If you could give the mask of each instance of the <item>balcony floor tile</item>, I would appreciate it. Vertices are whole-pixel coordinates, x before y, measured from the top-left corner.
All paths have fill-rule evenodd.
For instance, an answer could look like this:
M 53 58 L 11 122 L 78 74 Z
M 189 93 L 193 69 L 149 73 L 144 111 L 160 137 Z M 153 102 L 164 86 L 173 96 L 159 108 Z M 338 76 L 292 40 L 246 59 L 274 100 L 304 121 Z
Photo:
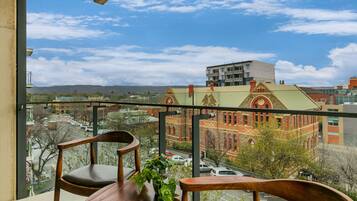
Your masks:
M 52 191 L 50 192 L 48 192 L 34 196 L 19 200 L 20 201 L 51 201 L 53 200 L 54 192 Z M 73 194 L 70 193 L 65 191 L 61 191 L 61 201 L 85 201 L 85 200 L 87 197 L 80 196 Z

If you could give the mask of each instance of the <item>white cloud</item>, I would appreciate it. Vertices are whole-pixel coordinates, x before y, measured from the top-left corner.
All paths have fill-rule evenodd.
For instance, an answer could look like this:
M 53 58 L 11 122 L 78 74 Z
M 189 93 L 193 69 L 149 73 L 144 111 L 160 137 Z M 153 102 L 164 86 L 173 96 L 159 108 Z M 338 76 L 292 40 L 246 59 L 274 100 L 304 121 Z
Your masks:
M 106 32 L 102 30 L 92 27 L 102 24 L 111 24 L 114 26 L 120 26 L 118 25 L 128 26 L 121 22 L 121 18 L 117 18 L 97 16 L 71 16 L 59 14 L 47 13 L 27 13 L 27 37 L 30 39 L 38 39 L 59 40 L 78 39 L 99 37 L 105 35 Z
M 316 22 L 299 22 L 291 23 L 284 25 L 283 25 L 277 29 L 277 31 L 286 32 L 291 32 L 309 34 L 318 34 L 335 35 L 344 36 L 353 35 L 357 35 L 357 21 L 320 21 Z
M 329 53 L 328 57 L 330 58 L 331 62 L 329 66 L 318 68 L 314 66 L 310 65 L 297 65 L 291 62 L 282 60 L 277 61 L 276 66 L 276 80 L 285 80 L 287 83 L 312 86 L 321 86 L 341 84 L 346 84 L 349 77 L 357 75 L 357 44 L 351 43 L 345 47 L 341 48 L 332 49 Z
M 119 5 L 130 10 L 143 11 L 154 11 L 167 12 L 188 13 L 195 12 L 200 10 L 207 9 L 228 8 L 233 6 L 242 0 L 173 0 L 169 1 L 165 0 L 112 0 L 114 3 Z
M 320 21 L 342 21 L 357 20 L 357 12 L 350 10 L 338 10 L 326 9 L 304 8 L 292 8 L 283 3 L 286 1 L 278 0 L 251 0 L 253 1 L 239 3 L 235 8 L 244 9 L 247 13 L 251 14 L 266 15 L 284 15 L 290 18 L 295 19 L 303 20 Z
M 199 11 L 205 9 L 224 9 L 235 10 L 246 14 L 268 16 L 284 16 L 288 18 L 288 21 L 276 29 L 278 31 L 311 34 L 322 34 L 342 36 L 351 35 L 357 35 L 356 27 L 357 25 L 357 11 L 353 10 L 320 9 L 318 8 L 301 8 L 289 7 L 286 0 L 202 0 L 174 0 L 170 1 L 164 0 L 112 0 L 114 3 L 131 10 L 142 11 L 177 12 L 175 13 L 189 13 Z
M 124 46 L 105 48 L 80 48 L 72 49 L 50 48 L 41 48 L 38 54 L 42 54 L 43 51 L 55 52 L 57 57 L 35 57 L 36 54 L 28 59 L 28 69 L 33 72 L 33 80 L 35 85 L 39 86 L 60 85 L 83 84 L 114 85 L 169 85 L 204 84 L 205 80 L 205 67 L 207 66 L 237 61 L 254 59 L 261 60 L 270 60 L 276 57 L 271 53 L 261 53 L 245 51 L 236 48 L 232 48 L 216 46 L 202 46 L 186 45 L 184 46 L 166 48 L 152 52 L 137 46 Z M 332 49 L 327 56 L 330 60 L 330 64 L 322 67 L 317 67 L 313 65 L 302 65 L 284 60 L 278 60 L 276 63 L 276 80 L 284 80 L 289 84 L 296 84 L 308 86 L 321 86 L 341 84 L 345 84 L 348 78 L 357 75 L 357 44 L 352 43 L 340 48 Z M 60 57 L 66 55 L 66 59 Z
M 214 46 L 200 46 L 186 45 L 186 46 L 166 48 L 155 52 L 149 52 L 137 46 L 121 46 L 113 48 L 84 48 L 75 50 L 71 49 L 67 51 L 59 50 L 65 54 L 68 52 L 75 53 L 71 59 L 66 60 L 59 58 L 60 54 L 55 57 L 32 57 L 28 59 L 28 69 L 33 72 L 33 80 L 35 85 L 39 86 L 81 84 L 120 85 L 130 84 L 133 85 L 168 85 L 187 84 L 192 83 L 201 85 L 205 83 L 205 66 L 219 64 L 226 62 L 230 62 L 244 60 L 257 59 L 262 60 L 272 58 L 276 55 L 269 53 L 260 53 L 244 51 L 237 48 L 233 48 Z
M 253 14 L 269 16 L 282 15 L 290 18 L 290 22 L 288 22 L 277 29 L 277 31 L 290 32 L 309 34 L 322 34 L 343 36 L 350 35 L 357 35 L 356 26 L 357 28 L 357 12 L 352 10 L 338 10 L 326 9 L 304 8 L 291 8 L 284 4 L 284 1 L 280 0 L 254 0 L 250 2 L 244 2 L 239 4 L 234 8 L 244 9 L 246 13 Z

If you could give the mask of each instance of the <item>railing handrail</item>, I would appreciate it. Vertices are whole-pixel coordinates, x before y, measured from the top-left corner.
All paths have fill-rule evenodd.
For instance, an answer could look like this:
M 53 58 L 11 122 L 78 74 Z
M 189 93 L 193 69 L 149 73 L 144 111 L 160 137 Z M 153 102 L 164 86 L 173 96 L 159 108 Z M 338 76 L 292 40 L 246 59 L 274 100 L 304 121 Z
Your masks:
M 265 113 L 288 114 L 299 114 L 303 115 L 324 116 L 342 117 L 353 118 L 357 118 L 357 113 L 345 112 L 324 111 L 316 110 L 295 110 L 273 109 L 265 109 L 253 108 L 231 107 L 210 106 L 188 105 L 163 104 L 153 103 L 127 102 L 112 101 L 51 101 L 47 102 L 28 102 L 27 104 L 31 105 L 42 104 L 46 105 L 51 104 L 92 104 L 90 105 L 99 104 L 97 105 L 103 104 L 124 105 L 147 106 L 159 107 L 174 108 L 197 109 L 201 110 L 205 109 L 212 110 L 226 111 L 237 112 L 239 111 L 244 112 L 260 112 Z

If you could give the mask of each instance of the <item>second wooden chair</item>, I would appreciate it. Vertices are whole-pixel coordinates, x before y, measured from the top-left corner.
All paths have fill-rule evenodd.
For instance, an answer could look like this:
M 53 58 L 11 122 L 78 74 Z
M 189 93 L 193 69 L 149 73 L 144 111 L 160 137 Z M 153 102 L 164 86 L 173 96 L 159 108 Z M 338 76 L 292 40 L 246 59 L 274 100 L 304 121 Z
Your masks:
M 123 185 L 124 180 L 130 177 L 140 171 L 139 142 L 132 134 L 126 131 L 114 131 L 93 137 L 89 137 L 84 139 L 80 139 L 58 144 L 59 153 L 58 157 L 56 175 L 54 201 L 59 201 L 60 197 L 60 189 L 62 189 L 72 193 L 84 196 L 88 196 L 107 185 L 117 182 Z M 63 151 L 69 148 L 90 143 L 90 165 L 76 169 L 62 176 L 63 156 Z M 107 142 L 128 143 L 128 145 L 117 150 L 118 158 L 118 167 L 105 165 L 96 164 L 96 159 L 94 145 L 97 142 Z M 123 155 L 133 151 L 135 152 L 135 169 L 124 168 Z

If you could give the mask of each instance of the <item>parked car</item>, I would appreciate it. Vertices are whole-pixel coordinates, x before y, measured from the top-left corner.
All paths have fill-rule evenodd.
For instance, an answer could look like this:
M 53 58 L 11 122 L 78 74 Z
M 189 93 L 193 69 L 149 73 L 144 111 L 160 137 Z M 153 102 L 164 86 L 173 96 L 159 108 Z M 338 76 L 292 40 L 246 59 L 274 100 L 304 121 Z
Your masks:
M 149 151 L 149 153 L 150 155 L 159 154 L 159 148 L 158 148 L 154 147 L 156 148 L 151 148 Z M 165 154 L 167 158 L 171 158 L 174 154 L 168 151 L 166 151 Z
M 309 180 L 317 180 L 316 176 L 310 171 L 306 169 L 300 169 L 298 173 L 299 176 Z
M 203 173 L 207 173 L 211 172 L 212 169 L 213 168 L 203 163 L 200 163 L 200 172 Z
M 200 163 L 200 172 L 203 173 L 209 173 L 211 171 L 212 167 L 207 165 L 201 160 Z M 184 165 L 187 167 L 190 166 L 192 166 L 192 158 L 187 158 L 185 161 Z
M 151 155 L 158 154 L 159 152 L 159 148 L 151 148 L 149 151 L 150 156 Z
M 173 155 L 171 158 L 172 161 L 176 164 L 178 164 L 183 165 L 185 162 L 185 160 L 182 156 L 178 155 Z
M 93 127 L 89 126 L 85 128 L 85 131 L 88 132 L 93 132 Z
M 165 155 L 169 158 L 170 158 L 175 155 L 171 152 L 167 151 L 166 150 Z
M 230 169 L 223 167 L 215 167 L 214 169 L 213 167 L 210 173 L 211 176 L 233 176 L 231 175 L 236 176 L 243 176 L 243 174 L 237 171 L 234 171 Z

